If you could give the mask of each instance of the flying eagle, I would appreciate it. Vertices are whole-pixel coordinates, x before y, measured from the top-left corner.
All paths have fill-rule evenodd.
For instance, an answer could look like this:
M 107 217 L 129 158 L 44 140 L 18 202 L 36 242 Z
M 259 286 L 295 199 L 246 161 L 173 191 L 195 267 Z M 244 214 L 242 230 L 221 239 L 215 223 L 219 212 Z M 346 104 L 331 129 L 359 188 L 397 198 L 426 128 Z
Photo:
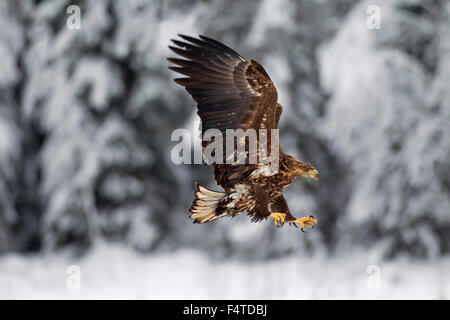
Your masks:
M 226 45 L 202 35 L 198 38 L 182 35 L 178 35 L 185 41 L 171 40 L 177 47 L 169 46 L 171 50 L 184 59 L 168 58 L 167 60 L 176 65 L 169 68 L 188 77 L 174 79 L 174 81 L 185 88 L 197 104 L 197 111 L 202 123 L 202 133 L 209 129 L 217 129 L 224 133 L 229 129 L 255 130 L 264 129 L 277 129 L 283 107 L 277 102 L 278 96 L 275 86 L 264 68 L 255 60 L 248 61 Z M 255 163 L 213 163 L 215 179 L 218 185 L 223 188 L 224 192 L 211 191 L 195 182 L 194 200 L 190 209 L 190 217 L 196 223 L 205 223 L 226 216 L 234 217 L 242 212 L 247 212 L 252 221 L 260 221 L 272 217 L 277 227 L 287 223 L 292 224 L 299 223 L 303 232 L 307 226 L 313 226 L 318 221 L 312 216 L 297 219 L 291 214 L 282 192 L 297 178 L 304 177 L 318 180 L 319 176 L 318 172 L 313 166 L 282 152 L 278 146 L 278 170 L 270 170 L 267 164 L 259 160 Z M 209 143 L 203 142 L 203 152 Z

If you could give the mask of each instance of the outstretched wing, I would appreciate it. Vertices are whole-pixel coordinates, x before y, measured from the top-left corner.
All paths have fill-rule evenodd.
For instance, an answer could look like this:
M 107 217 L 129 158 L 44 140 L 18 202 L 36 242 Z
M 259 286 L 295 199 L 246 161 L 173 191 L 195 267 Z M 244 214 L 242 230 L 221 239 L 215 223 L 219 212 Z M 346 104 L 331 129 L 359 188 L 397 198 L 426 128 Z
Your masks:
M 199 35 L 200 39 L 182 35 L 179 36 L 188 42 L 172 40 L 179 48 L 170 46 L 171 50 L 186 59 L 168 58 L 169 61 L 177 65 L 169 68 L 189 77 L 174 79 L 177 83 L 185 87 L 197 103 L 198 113 L 202 121 L 202 131 L 212 128 L 223 130 L 241 128 L 245 130 L 251 128 L 277 128 L 275 121 L 277 109 L 277 90 L 264 68 L 257 62 L 253 60 L 249 62 L 232 49 L 215 40 Z
M 202 122 L 202 133 L 209 129 L 219 129 L 225 138 L 226 129 L 241 129 L 246 130 L 251 128 L 257 130 L 261 128 L 270 129 L 278 129 L 278 123 L 282 108 L 277 102 L 277 91 L 269 76 L 262 66 L 254 60 L 248 61 L 232 49 L 217 41 L 201 35 L 197 38 L 179 35 L 184 41 L 172 40 L 177 47 L 169 46 L 171 50 L 183 58 L 167 58 L 170 62 L 179 66 L 173 66 L 169 68 L 188 77 L 178 78 L 174 81 L 185 87 L 197 104 L 197 112 Z M 246 172 L 252 169 L 248 166 L 238 166 L 215 165 L 217 182 L 224 187 L 223 179 L 227 179 L 228 172 L 216 172 L 231 169 L 234 179 Z M 203 147 L 207 146 L 209 142 L 204 142 Z

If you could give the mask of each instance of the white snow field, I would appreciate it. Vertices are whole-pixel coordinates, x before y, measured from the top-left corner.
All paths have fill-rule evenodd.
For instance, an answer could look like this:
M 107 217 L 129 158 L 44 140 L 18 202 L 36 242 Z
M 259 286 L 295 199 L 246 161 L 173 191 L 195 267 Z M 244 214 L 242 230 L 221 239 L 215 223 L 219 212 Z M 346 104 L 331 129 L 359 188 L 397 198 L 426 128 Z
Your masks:
M 325 255 L 289 257 L 266 262 L 250 263 L 235 260 L 222 262 L 213 261 L 200 251 L 192 250 L 181 250 L 170 254 L 144 255 L 121 246 L 100 244 L 95 246 L 93 250 L 82 258 L 73 258 L 69 253 L 50 254 L 38 256 L 28 256 L 9 254 L 0 258 L 0 299 L 7 299 L 450 299 L 450 258 L 426 262 L 413 262 L 405 259 L 388 262 L 377 262 L 370 253 L 353 254 L 337 258 L 326 258 Z M 80 289 L 73 289 L 73 273 L 69 274 L 71 264 L 80 267 Z

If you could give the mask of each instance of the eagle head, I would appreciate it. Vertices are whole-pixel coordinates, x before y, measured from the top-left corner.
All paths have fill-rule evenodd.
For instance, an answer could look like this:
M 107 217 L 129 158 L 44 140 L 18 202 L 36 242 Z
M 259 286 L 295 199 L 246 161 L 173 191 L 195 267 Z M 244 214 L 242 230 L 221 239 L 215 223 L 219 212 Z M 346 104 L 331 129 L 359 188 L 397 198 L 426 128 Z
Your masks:
M 319 172 L 312 166 L 311 166 L 312 168 L 307 171 L 307 176 L 311 178 L 312 178 L 317 181 L 318 179 L 319 181 Z
M 296 177 L 312 178 L 313 179 L 317 181 L 319 178 L 319 173 L 318 171 L 313 165 L 305 163 L 296 159 L 292 157 L 288 167 L 289 167 L 288 171 L 289 171 Z
M 303 163 L 302 165 L 298 167 L 298 173 L 300 176 L 301 177 L 306 177 L 311 178 L 317 181 L 319 178 L 319 173 L 315 167 L 309 164 L 307 164 Z

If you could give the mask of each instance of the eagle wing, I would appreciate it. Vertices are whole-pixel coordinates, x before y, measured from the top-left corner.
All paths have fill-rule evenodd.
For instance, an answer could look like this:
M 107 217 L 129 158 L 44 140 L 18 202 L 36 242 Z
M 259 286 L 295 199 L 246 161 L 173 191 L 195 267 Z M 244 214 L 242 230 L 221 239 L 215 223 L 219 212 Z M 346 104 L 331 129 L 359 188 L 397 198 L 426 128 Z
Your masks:
M 277 103 L 278 93 L 268 74 L 260 64 L 254 60 L 248 61 L 232 49 L 217 41 L 201 35 L 199 39 L 183 35 L 178 35 L 186 41 L 171 40 L 177 47 L 169 46 L 170 49 L 185 59 L 173 58 L 167 58 L 170 62 L 177 65 L 169 68 L 188 77 L 174 79 L 175 82 L 185 87 L 197 104 L 197 112 L 202 122 L 202 133 L 209 129 L 219 129 L 225 138 L 226 129 L 272 129 L 278 128 L 278 124 L 282 109 L 281 105 Z M 254 170 L 256 165 L 236 165 L 214 164 L 217 183 L 226 189 Z M 203 142 L 204 149 L 210 142 Z M 267 142 L 270 147 L 270 133 Z

